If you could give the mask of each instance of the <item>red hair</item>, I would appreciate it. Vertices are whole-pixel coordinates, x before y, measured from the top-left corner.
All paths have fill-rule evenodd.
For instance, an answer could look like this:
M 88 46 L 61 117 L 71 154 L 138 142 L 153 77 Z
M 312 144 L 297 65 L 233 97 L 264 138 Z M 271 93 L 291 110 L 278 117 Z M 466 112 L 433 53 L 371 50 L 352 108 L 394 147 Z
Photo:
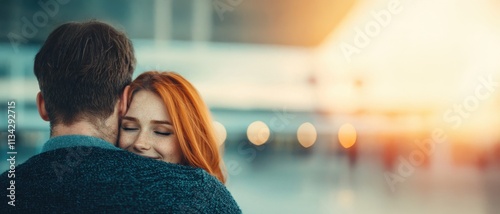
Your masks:
M 131 89 L 128 95 L 129 106 L 135 92 L 143 90 L 150 91 L 156 94 L 162 99 L 171 118 L 174 130 L 181 148 L 183 164 L 203 169 L 225 184 L 226 179 L 222 172 L 222 161 L 217 143 L 217 139 L 214 131 L 213 124 L 208 108 L 193 85 L 177 73 L 171 72 L 165 72 L 149 71 L 141 74 L 131 83 Z

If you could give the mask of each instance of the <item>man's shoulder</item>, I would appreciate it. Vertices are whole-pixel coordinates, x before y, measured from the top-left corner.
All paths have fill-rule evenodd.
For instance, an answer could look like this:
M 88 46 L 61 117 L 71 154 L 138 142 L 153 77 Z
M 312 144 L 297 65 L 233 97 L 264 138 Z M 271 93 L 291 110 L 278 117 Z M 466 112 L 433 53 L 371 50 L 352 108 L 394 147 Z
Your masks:
M 66 177 L 69 179 L 74 178 L 82 179 L 88 177 L 96 179 L 104 176 L 115 179 L 125 179 L 133 177 L 137 179 L 146 178 L 150 180 L 159 180 L 156 178 L 165 178 L 200 181 L 204 179 L 205 175 L 204 171 L 198 168 L 173 164 L 147 158 L 122 150 L 113 150 L 96 147 L 78 146 L 57 149 L 41 153 L 32 157 L 22 164 L 16 167 L 16 171 L 19 176 L 25 175 L 45 175 L 56 178 L 60 180 Z M 104 182 L 109 179 L 104 179 L 99 182 Z
M 39 164 L 56 166 L 61 165 L 66 165 L 70 167 L 77 168 L 82 167 L 86 170 L 94 171 L 95 170 L 102 171 L 107 170 L 118 171 L 137 170 L 144 171 L 141 174 L 151 171 L 155 171 L 155 174 L 162 174 L 167 172 L 171 173 L 190 174 L 198 174 L 202 177 L 202 170 L 198 168 L 189 167 L 146 158 L 124 150 L 113 150 L 97 147 L 77 146 L 75 147 L 68 147 L 45 152 L 35 156 L 26 161 L 25 165 L 35 165 Z
M 39 206 L 44 206 L 58 200 L 67 210 L 71 207 L 84 210 L 117 209 L 124 211 L 131 211 L 144 210 L 144 207 L 170 212 L 182 212 L 188 210 L 195 210 L 201 213 L 212 213 L 216 211 L 224 213 L 237 213 L 239 209 L 236 203 L 223 184 L 202 169 L 168 163 L 142 157 L 124 150 L 112 150 L 95 147 L 68 147 L 42 153 L 31 158 L 16 169 L 16 183 L 20 184 L 16 187 L 16 191 L 21 193 L 18 198 L 20 202 L 19 207 L 29 209 Z M 21 201 L 30 202 L 23 205 Z M 75 201 L 82 202 L 74 205 Z

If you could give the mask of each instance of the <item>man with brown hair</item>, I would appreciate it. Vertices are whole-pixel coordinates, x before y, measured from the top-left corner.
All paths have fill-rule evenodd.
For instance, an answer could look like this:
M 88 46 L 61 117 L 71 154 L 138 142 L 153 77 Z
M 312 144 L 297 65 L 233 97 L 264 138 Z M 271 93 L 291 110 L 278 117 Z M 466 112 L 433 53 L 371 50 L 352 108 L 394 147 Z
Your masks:
M 240 213 L 238 206 L 224 186 L 203 170 L 189 167 L 171 164 L 142 157 L 115 147 L 119 128 L 119 119 L 127 110 L 127 91 L 136 62 L 132 45 L 125 34 L 102 22 L 90 21 L 81 23 L 67 23 L 60 26 L 51 33 L 35 57 L 34 72 L 38 80 L 40 89 L 36 101 L 41 118 L 50 122 L 51 137 L 44 145 L 42 153 L 31 158 L 16 168 L 15 178 L 7 178 L 7 171 L 0 176 L 0 185 L 3 190 L 8 189 L 11 181 L 15 182 L 15 198 L 13 203 L 2 203 L 0 207 L 3 213 L 86 213 L 98 211 L 116 213 L 147 212 L 176 213 Z

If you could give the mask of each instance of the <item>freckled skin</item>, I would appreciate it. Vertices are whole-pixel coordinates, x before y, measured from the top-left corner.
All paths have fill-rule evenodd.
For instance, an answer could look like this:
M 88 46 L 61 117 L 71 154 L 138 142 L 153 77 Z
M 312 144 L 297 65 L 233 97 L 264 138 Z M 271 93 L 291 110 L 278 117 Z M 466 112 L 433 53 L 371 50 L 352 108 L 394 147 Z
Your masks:
M 182 159 L 177 136 L 173 128 L 170 117 L 164 104 L 160 97 L 152 92 L 143 90 L 134 94 L 129 108 L 122 120 L 119 141 L 119 147 L 139 155 L 164 161 L 174 163 L 180 163 Z M 166 122 L 171 123 L 166 125 Z

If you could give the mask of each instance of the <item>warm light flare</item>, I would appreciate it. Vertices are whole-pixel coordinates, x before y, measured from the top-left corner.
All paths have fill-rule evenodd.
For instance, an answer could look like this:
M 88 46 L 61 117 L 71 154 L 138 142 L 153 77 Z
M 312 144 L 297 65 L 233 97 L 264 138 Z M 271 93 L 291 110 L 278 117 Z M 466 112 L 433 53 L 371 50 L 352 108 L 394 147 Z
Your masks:
M 346 123 L 340 127 L 338 134 L 338 138 L 342 146 L 347 149 L 348 148 L 352 147 L 355 143 L 357 138 L 357 134 L 355 129 L 354 126 L 348 123 Z

